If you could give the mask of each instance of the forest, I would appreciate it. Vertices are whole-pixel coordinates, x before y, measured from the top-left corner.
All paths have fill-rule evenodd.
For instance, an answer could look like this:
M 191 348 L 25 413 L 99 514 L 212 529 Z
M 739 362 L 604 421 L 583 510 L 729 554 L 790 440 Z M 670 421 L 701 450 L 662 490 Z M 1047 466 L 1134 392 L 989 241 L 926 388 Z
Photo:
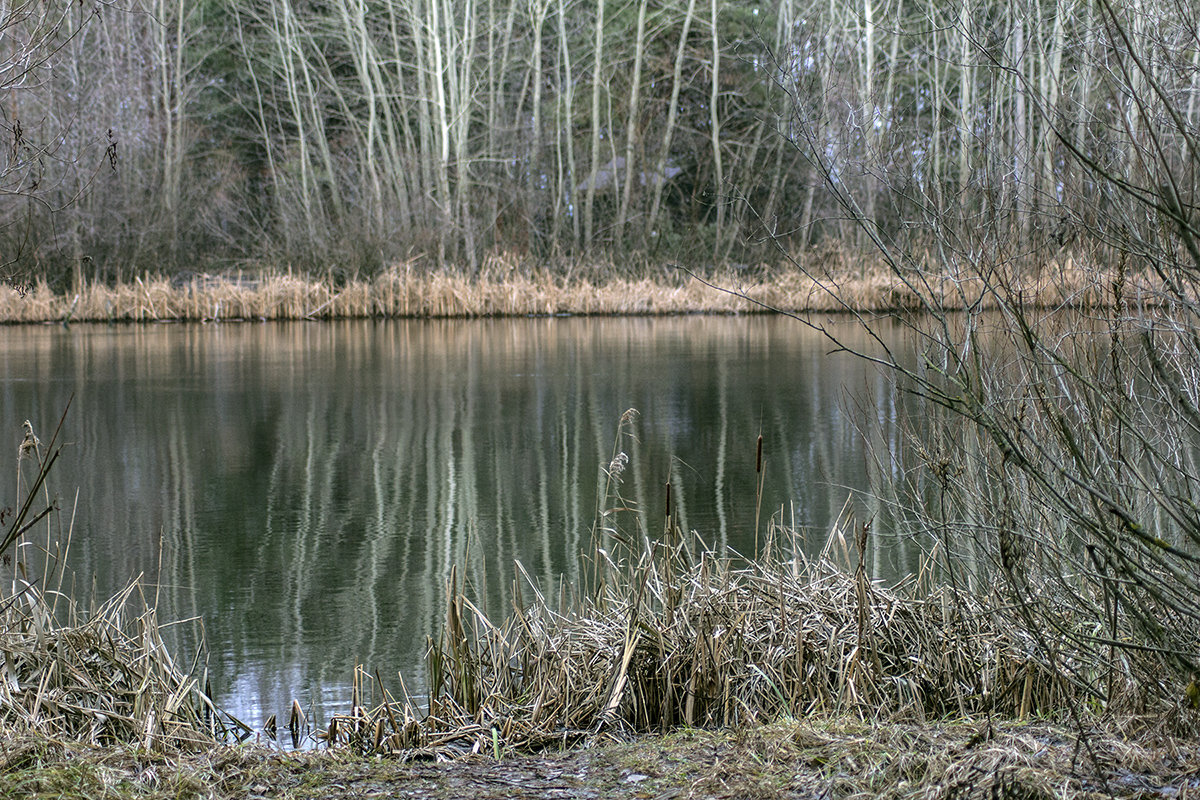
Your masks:
M 795 258 L 816 265 L 831 252 L 871 259 L 879 235 L 912 251 L 954 240 L 969 260 L 981 229 L 1013 259 L 1028 255 L 1037 269 L 1058 257 L 1091 258 L 1110 237 L 1102 220 L 1128 212 L 1128 199 L 1106 176 L 1154 187 L 1175 175 L 1184 208 L 1195 202 L 1194 133 L 1200 113 L 1200 56 L 1195 8 L 1183 0 L 1140 0 L 1112 8 L 1086 0 L 771 0 L 345 0 L 253 0 L 236 3 L 171 0 L 11 0 L 0 9 L 0 264 L 11 283 L 115 282 L 148 272 L 162 275 L 266 267 L 334 277 L 371 276 L 401 261 L 473 274 L 490 253 L 537 265 L 605 264 L 617 271 L 642 265 L 753 266 Z

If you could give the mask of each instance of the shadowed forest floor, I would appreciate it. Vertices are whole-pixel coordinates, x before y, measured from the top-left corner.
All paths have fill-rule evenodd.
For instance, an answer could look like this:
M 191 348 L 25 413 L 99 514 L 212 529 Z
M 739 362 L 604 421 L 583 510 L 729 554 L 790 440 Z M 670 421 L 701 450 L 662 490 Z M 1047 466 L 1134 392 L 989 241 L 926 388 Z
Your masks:
M 1042 722 L 906 725 L 812 720 L 782 722 L 735 731 L 689 730 L 536 755 L 470 756 L 440 763 L 360 758 L 339 750 L 284 754 L 261 747 L 220 747 L 198 753 L 166 755 L 128 748 L 93 748 L 45 738 L 12 737 L 0 740 L 0 798 L 294 798 L 298 800 L 378 798 L 655 798 L 975 798 L 1186 798 L 1200 795 L 1200 750 L 1194 741 L 1180 740 L 1143 727 L 1134 744 L 1118 729 L 1090 733 L 1082 740 L 1066 728 Z

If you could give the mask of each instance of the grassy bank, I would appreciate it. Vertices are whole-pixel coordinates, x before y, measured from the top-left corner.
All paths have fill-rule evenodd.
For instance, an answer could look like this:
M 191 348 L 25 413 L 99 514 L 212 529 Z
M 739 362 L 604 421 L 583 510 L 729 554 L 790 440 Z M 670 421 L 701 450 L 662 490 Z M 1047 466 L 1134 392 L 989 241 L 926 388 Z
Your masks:
M 363 754 L 440 757 L 482 752 L 495 756 L 586 741 L 599 734 L 642 734 L 684 727 L 735 728 L 810 717 L 920 725 L 941 720 L 1026 720 L 1036 717 L 1072 722 L 1081 729 L 1099 719 L 1146 719 L 1172 735 L 1194 735 L 1200 724 L 1186 676 L 1163 668 L 1147 647 L 1114 660 L 1111 649 L 1093 647 L 1097 626 L 1115 641 L 1133 640 L 1137 621 L 1112 620 L 1091 611 L 1111 590 L 1083 571 L 1066 577 L 1039 568 L 1022 575 L 1015 591 L 997 571 L 968 588 L 948 582 L 945 564 L 932 555 L 918 574 L 890 587 L 868 578 L 874 536 L 885 535 L 843 513 L 818 556 L 806 556 L 799 535 L 775 524 L 763 530 L 762 549 L 751 559 L 710 550 L 698 534 L 680 531 L 668 498 L 665 516 L 636 511 L 620 490 L 635 429 L 636 411 L 624 414 L 608 465 L 586 586 L 540 587 L 526 579 L 513 588 L 513 606 L 502 619 L 489 619 L 451 572 L 441 635 L 429 641 L 426 697 L 390 697 L 377 673 L 360 669 L 349 710 L 332 718 L 320 736 L 326 745 L 344 745 Z M 987 554 L 978 553 L 978 568 L 986 571 Z
M 218 748 L 200 752 L 150 752 L 130 747 L 98 748 L 41 737 L 0 738 L 0 799 L 54 798 L 61 800 L 156 798 L 220 800 L 253 797 L 303 800 L 396 797 L 463 798 L 538 798 L 587 797 L 599 800 L 634 798 L 892 798 L 896 800 L 951 800 L 963 798 L 1009 798 L 1025 800 L 1092 798 L 1187 798 L 1199 790 L 1200 756 L 1190 742 L 1159 735 L 1134 744 L 1119 728 L 1093 732 L 1085 752 L 1074 732 L 1046 723 L 933 723 L 921 726 L 813 718 L 719 731 L 691 729 L 619 742 L 596 742 L 591 748 L 494 758 L 478 757 L 445 762 L 407 762 L 356 756 L 343 751 L 284 754 L 262 748 Z
M 94 745 L 132 744 L 148 750 L 211 747 L 226 736 L 227 728 L 207 695 L 198 663 L 179 663 L 167 649 L 157 615 L 155 595 L 138 579 L 109 599 L 87 606 L 78 599 L 88 593 L 76 585 L 68 567 L 73 528 L 61 518 L 58 502 L 48 487 L 48 478 L 61 450 L 62 422 L 45 445 L 27 420 L 17 454 L 17 501 L 0 512 L 0 739 L 27 737 L 85 742 Z
M 983 282 L 968 271 L 956 274 L 941 270 L 902 279 L 880 265 L 842 255 L 821 257 L 819 265 L 805 264 L 809 274 L 797 269 L 727 269 L 705 274 L 702 281 L 680 268 L 645 269 L 636 278 L 605 265 L 566 270 L 528 269 L 511 259 L 491 258 L 476 275 L 421 268 L 414 263 L 402 264 L 369 279 L 334 280 L 285 272 L 243 273 L 167 277 L 146 275 L 116 286 L 79 280 L 69 291 L 55 292 L 44 281 L 19 291 L 8 286 L 0 291 L 0 322 L 19 323 L 57 321 L 278 320 L 383 317 L 446 317 L 613 314 L 737 313 L 760 310 L 762 305 L 791 312 L 888 311 L 921 307 L 923 302 L 956 308 L 981 300 L 988 305 Z M 1014 281 L 1010 289 L 1047 306 L 1104 303 L 1112 277 L 1107 271 L 1081 266 L 1069 258 Z M 714 290 L 715 285 L 746 296 Z

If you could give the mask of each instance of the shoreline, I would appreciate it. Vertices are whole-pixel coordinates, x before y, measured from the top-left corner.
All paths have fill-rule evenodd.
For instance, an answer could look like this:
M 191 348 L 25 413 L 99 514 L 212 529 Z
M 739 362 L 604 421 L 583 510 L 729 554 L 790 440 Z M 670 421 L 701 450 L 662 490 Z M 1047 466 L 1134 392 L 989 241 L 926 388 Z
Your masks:
M 97 747 L 32 735 L 0 736 L 0 769 L 9 787 L 0 787 L 0 797 L 51 796 L 80 800 L 101 795 L 112 798 L 213 798 L 274 797 L 313 800 L 413 796 L 435 798 L 480 797 L 548 800 L 569 796 L 611 800 L 658 797 L 716 798 L 887 797 L 897 800 L 949 800 L 972 797 L 1058 799 L 1187 797 L 1196 789 L 1200 759 L 1186 739 L 1160 733 L 1129 737 L 1111 722 L 1082 734 L 1088 744 L 1080 757 L 1080 731 L 1053 721 L 933 721 L 920 725 L 837 717 L 774 721 L 728 730 L 687 729 L 535 753 L 469 754 L 445 762 L 380 759 L 327 750 L 287 753 L 258 745 L 152 752 L 128 746 Z
M 628 277 L 595 269 L 582 274 L 494 267 L 471 276 L 449 271 L 429 271 L 405 263 L 369 279 L 354 278 L 339 284 L 329 279 L 283 272 L 190 275 L 186 278 L 145 275 L 115 286 L 78 281 L 71 291 L 57 294 L 43 280 L 21 292 L 11 286 L 0 289 L 0 324 L 95 322 L 190 322 L 308 320 L 380 318 L 437 318 L 679 315 L 683 314 L 808 313 L 893 313 L 918 310 L 927 305 L 952 311 L 968 304 L 995 305 L 977 274 L 915 273 L 907 281 L 879 267 L 856 269 L 843 266 L 821 278 L 795 268 L 727 269 L 697 276 L 680 268 Z M 1049 264 L 1036 274 L 1013 281 L 1011 292 L 1030 297 L 1041 307 L 1100 306 L 1111 302 L 1114 274 L 1068 261 Z M 1130 291 L 1154 291 L 1154 280 L 1126 278 Z

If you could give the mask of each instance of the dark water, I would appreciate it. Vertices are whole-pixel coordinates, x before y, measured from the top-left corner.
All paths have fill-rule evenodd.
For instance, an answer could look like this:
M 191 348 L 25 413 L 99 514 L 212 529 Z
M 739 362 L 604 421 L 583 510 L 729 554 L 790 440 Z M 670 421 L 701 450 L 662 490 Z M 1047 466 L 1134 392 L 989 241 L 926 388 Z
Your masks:
M 866 490 L 879 479 L 863 438 L 894 446 L 898 408 L 890 383 L 863 360 L 828 353 L 829 343 L 797 322 L 779 318 L 700 318 L 315 323 L 121 327 L 19 327 L 0 330 L 0 446 L 14 456 L 27 417 L 47 441 L 69 397 L 75 397 L 64 427 L 65 448 L 51 481 L 65 511 L 75 509 L 71 553 L 77 586 L 93 586 L 102 598 L 141 573 L 160 588 L 160 619 L 202 618 L 213 689 L 228 710 L 256 727 L 272 712 L 284 719 L 293 697 L 322 722 L 348 706 L 354 665 L 363 664 L 420 692 L 425 637 L 437 629 L 449 569 L 456 564 L 491 613 L 500 615 L 507 602 L 517 559 L 538 582 L 578 581 L 623 411 L 640 412 L 621 448 L 630 457 L 621 489 L 652 531 L 660 530 L 668 480 L 681 525 L 714 546 L 750 551 L 755 543 L 756 438 L 764 438 L 763 518 L 782 515 L 805 531 L 809 548 L 816 550 L 853 489 Z M 918 556 L 900 547 L 874 558 L 875 570 L 898 575 Z M 850 342 L 868 346 L 851 323 L 833 323 Z M 12 504 L 15 479 L 0 484 L 0 504 Z M 872 513 L 869 501 L 858 501 L 859 515 Z

